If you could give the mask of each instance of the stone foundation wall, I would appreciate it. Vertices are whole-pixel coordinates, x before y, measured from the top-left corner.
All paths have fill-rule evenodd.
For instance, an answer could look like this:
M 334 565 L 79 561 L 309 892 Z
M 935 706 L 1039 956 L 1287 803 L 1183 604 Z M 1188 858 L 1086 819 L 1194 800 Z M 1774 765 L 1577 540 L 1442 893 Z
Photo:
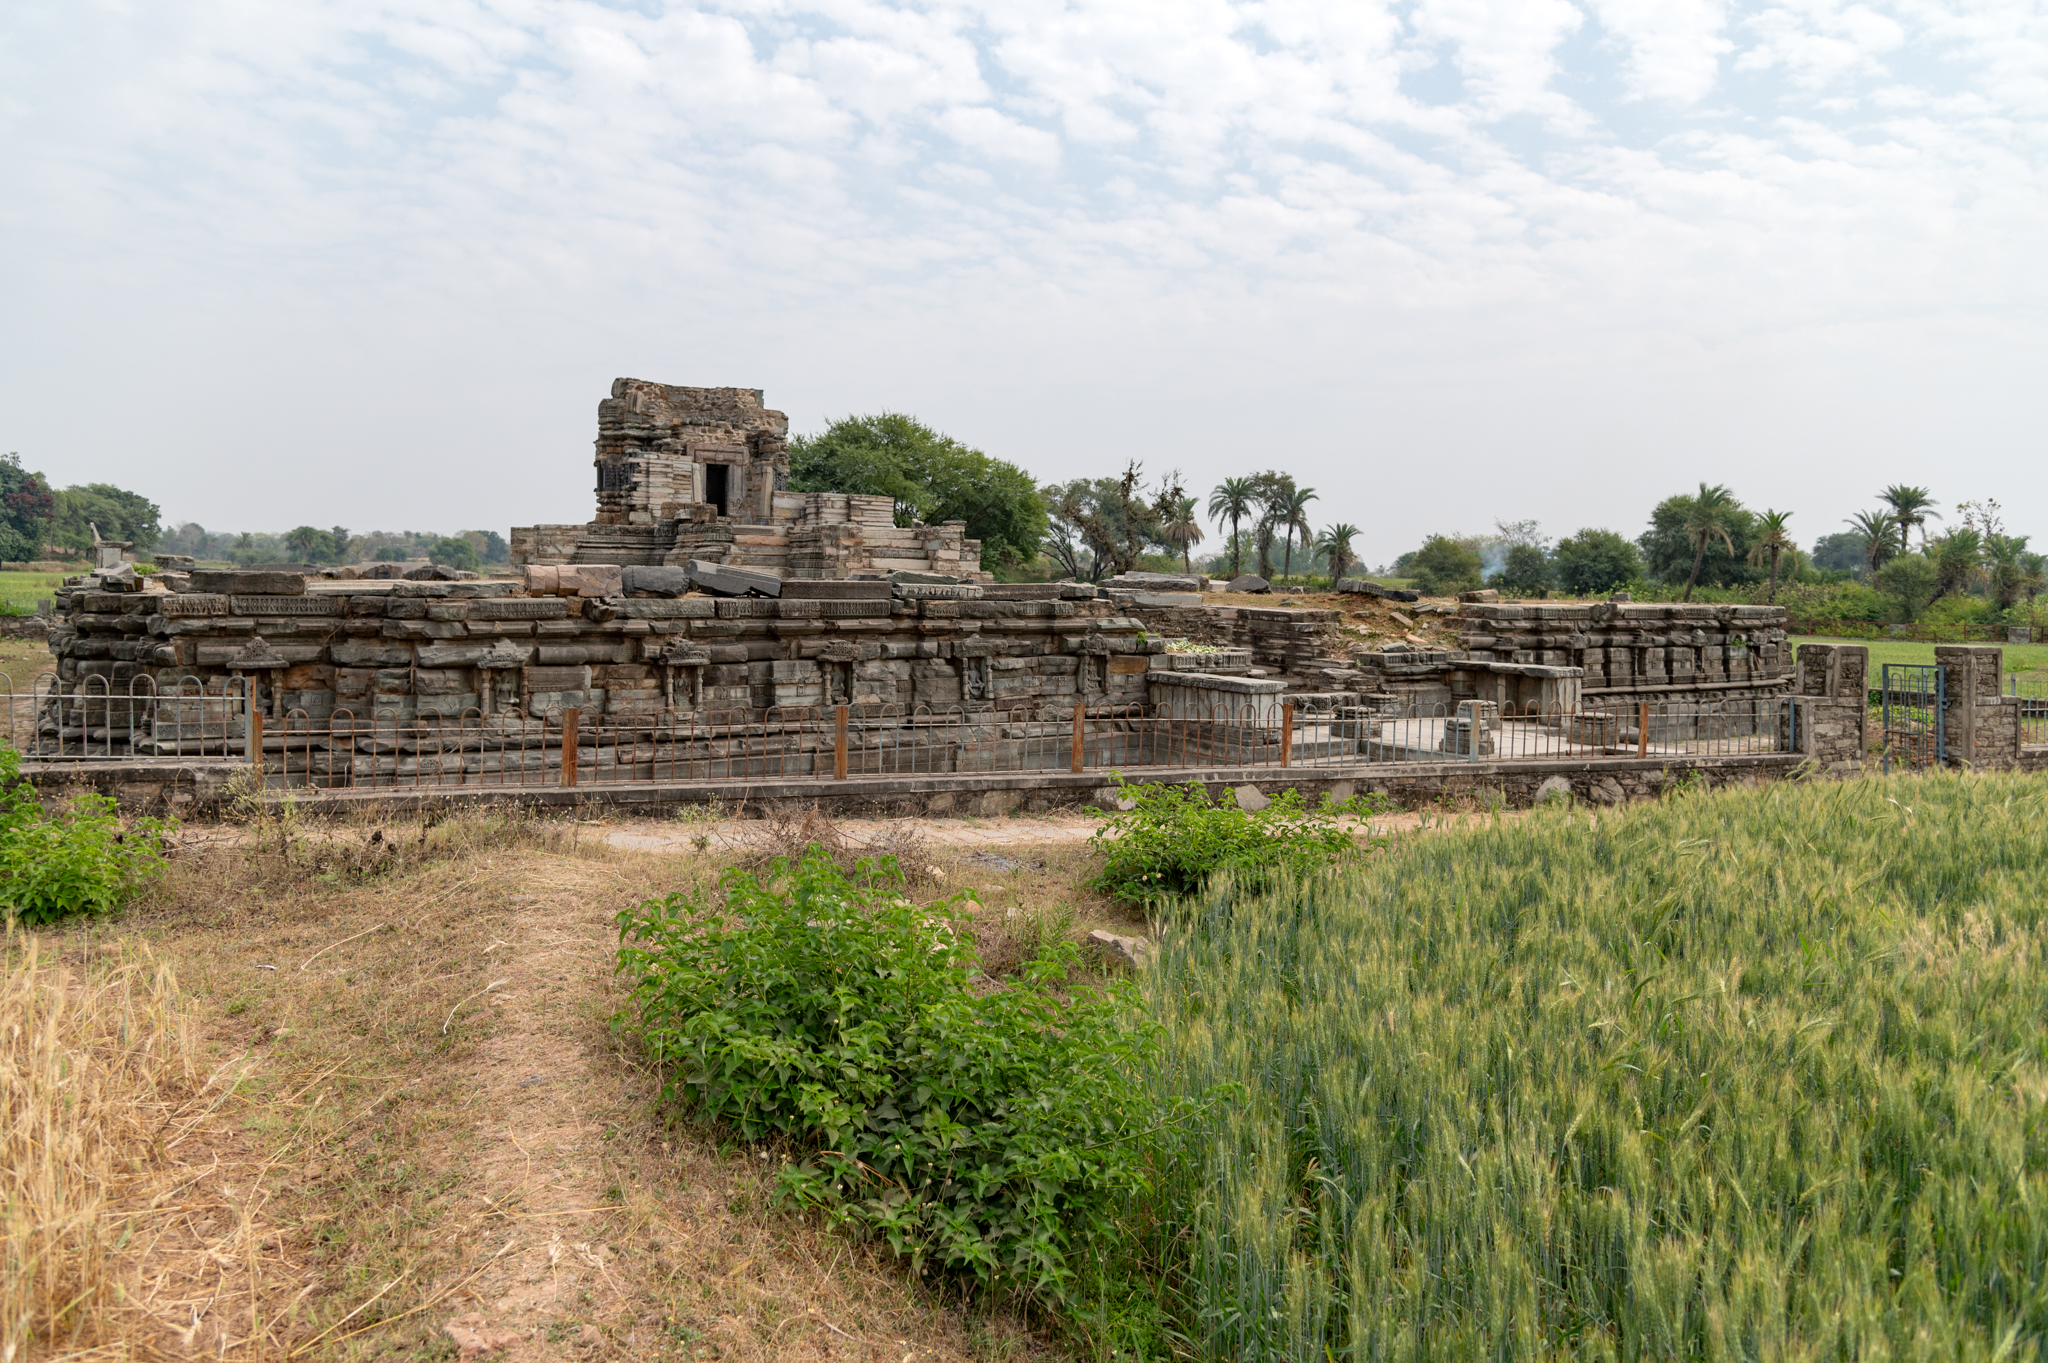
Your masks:
M 1463 650 L 1474 660 L 1580 668 L 1588 696 L 1610 691 L 1743 685 L 1783 691 L 1793 663 L 1782 607 L 1762 606 L 1605 603 L 1465 604 L 1456 622 Z
M 126 715 L 131 691 L 146 698 L 197 682 L 203 698 L 146 706 L 135 755 L 183 753 L 194 722 L 222 726 L 226 697 L 248 686 L 268 720 L 321 726 L 340 711 L 358 719 L 520 715 L 541 721 L 566 709 L 619 717 L 849 704 L 1011 712 L 1143 704 L 1150 656 L 1165 647 L 1104 601 L 981 599 L 979 586 L 892 587 L 888 582 L 810 583 L 814 595 L 777 599 L 617 594 L 620 570 L 562 568 L 543 594 L 517 582 L 315 582 L 284 574 L 196 574 L 191 592 L 62 590 L 50 645 L 65 689 L 110 690 Z M 76 708 L 67 723 L 84 730 L 107 724 L 105 700 Z

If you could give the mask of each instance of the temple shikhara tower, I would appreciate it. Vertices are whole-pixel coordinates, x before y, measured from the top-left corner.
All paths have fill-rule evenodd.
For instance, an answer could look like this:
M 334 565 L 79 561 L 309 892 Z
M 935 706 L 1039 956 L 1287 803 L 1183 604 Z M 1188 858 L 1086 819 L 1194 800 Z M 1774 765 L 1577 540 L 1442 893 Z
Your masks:
M 841 579 L 860 572 L 918 571 L 980 579 L 980 543 L 965 537 L 965 522 L 898 528 L 891 497 L 788 492 L 788 418 L 765 405 L 761 389 L 689 388 L 620 377 L 599 406 L 595 458 L 596 517 L 586 524 L 514 527 L 510 537 L 514 564 L 682 565 L 691 561 L 749 568 L 792 579 Z

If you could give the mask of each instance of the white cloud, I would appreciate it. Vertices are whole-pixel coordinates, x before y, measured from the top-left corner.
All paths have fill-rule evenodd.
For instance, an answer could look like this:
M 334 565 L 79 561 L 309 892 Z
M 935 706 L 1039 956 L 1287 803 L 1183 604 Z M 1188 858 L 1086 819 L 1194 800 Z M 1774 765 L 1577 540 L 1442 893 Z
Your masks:
M 249 6 L 226 0 L 16 0 L 0 30 L 0 300 L 19 324 L 0 340 L 0 442 L 67 482 L 98 476 L 160 490 L 169 508 L 221 524 L 314 521 L 309 496 L 358 524 L 449 516 L 497 524 L 583 514 L 590 405 L 613 373 L 764 386 L 803 423 L 858 406 L 914 408 L 1051 476 L 1092 470 L 1128 451 L 1194 472 L 1296 460 L 1344 516 L 1397 540 L 1417 527 L 1343 502 L 1410 498 L 1474 527 L 1526 503 L 1566 531 L 1576 516 L 1629 528 L 1646 498 L 1711 458 L 1810 490 L 1817 524 L 1850 492 L 1817 452 L 1852 428 L 1863 464 L 1913 458 L 1942 415 L 2015 480 L 2037 481 L 2025 433 L 2043 408 L 2012 375 L 2041 360 L 2048 22 L 2035 4 L 1706 0 L 1437 0 L 1333 6 L 1309 0 L 932 0 L 714 0 L 621 7 L 590 0 L 425 0 Z M 306 457 L 346 478 L 237 477 Z

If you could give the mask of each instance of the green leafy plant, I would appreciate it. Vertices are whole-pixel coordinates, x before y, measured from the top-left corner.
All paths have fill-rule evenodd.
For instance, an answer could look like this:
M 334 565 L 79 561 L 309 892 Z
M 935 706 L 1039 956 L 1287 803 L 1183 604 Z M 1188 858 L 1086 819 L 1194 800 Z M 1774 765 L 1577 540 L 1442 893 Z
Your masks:
M 31 925 L 50 923 L 74 913 L 110 913 L 162 866 L 162 844 L 169 825 L 155 819 L 139 819 L 124 827 L 111 797 L 87 794 L 73 797 L 62 811 L 47 810 L 20 772 L 19 753 L 0 745 L 0 915 Z
M 1115 1212 L 1146 1187 L 1138 1155 L 1122 1131 L 1143 1126 L 1140 1070 L 1151 1038 L 1120 988 L 1055 990 L 1079 961 L 1072 942 L 1048 942 L 1015 984 L 990 991 L 975 965 L 961 895 L 941 904 L 913 905 L 891 857 L 860 862 L 850 876 L 814 847 L 795 865 L 779 861 L 759 876 L 735 867 L 722 878 L 723 905 L 715 909 L 675 894 L 621 913 L 618 969 L 632 981 L 632 1003 L 614 1025 L 637 1034 L 665 1074 L 663 1097 L 703 1123 L 725 1123 L 744 1140 L 785 1142 L 792 1154 L 779 1175 L 783 1194 L 841 1224 L 877 1234 L 915 1263 L 1064 1300 L 1090 1245 L 1116 1233 Z
M 1237 884 L 1249 890 L 1263 889 L 1278 873 L 1298 875 L 1361 856 L 1373 843 L 1361 843 L 1341 821 L 1344 816 L 1374 813 L 1386 806 L 1383 797 L 1370 794 L 1311 807 L 1299 791 L 1280 791 L 1263 810 L 1245 810 L 1233 802 L 1213 803 L 1201 785 L 1135 784 L 1114 773 L 1112 779 L 1132 809 L 1109 812 L 1090 842 L 1104 860 L 1090 886 L 1126 903 L 1155 907 L 1198 892 L 1219 871 L 1230 870 Z

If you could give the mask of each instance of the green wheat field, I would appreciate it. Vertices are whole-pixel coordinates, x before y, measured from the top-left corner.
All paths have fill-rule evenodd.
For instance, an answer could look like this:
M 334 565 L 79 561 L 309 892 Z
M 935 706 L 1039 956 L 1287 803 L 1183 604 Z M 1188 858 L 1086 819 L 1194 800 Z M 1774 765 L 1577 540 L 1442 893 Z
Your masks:
M 2041 1357 L 2048 1334 L 2048 959 L 2048 783 L 2017 776 L 1936 776 L 1680 795 L 1622 812 L 1555 811 L 1401 841 L 1375 863 L 1320 883 L 1253 897 L 1218 891 L 1165 939 L 1146 988 L 1169 1041 L 1155 1080 L 1165 1097 L 1208 1097 L 1207 1116 L 1167 1133 L 1161 1205 L 1186 1207 L 1176 1296 L 1199 1357 L 1211 1359 L 1980 1359 Z

